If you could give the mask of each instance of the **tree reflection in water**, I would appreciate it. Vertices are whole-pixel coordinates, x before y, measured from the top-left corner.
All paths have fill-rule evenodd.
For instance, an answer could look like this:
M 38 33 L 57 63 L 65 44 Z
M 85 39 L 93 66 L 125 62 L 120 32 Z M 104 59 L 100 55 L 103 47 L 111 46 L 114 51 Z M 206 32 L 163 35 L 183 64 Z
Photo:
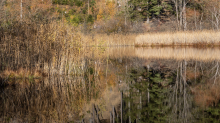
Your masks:
M 168 50 L 164 49 L 144 49 L 140 50 L 133 47 L 131 49 L 127 48 L 113 48 L 106 53 L 98 52 L 89 52 L 76 59 L 71 55 L 67 57 L 65 54 L 60 54 L 49 63 L 44 63 L 44 72 L 49 74 L 38 83 L 33 78 L 25 78 L 31 82 L 28 86 L 21 87 L 22 84 L 15 85 L 15 89 L 10 86 L 1 88 L 0 97 L 0 122 L 5 121 L 9 118 L 15 121 L 20 120 L 24 122 L 29 121 L 50 122 L 52 118 L 54 122 L 70 122 L 83 121 L 87 122 L 94 121 L 103 123 L 111 121 L 127 123 L 136 122 L 140 123 L 153 122 L 187 123 L 194 122 L 219 122 L 220 108 L 219 102 L 220 98 L 220 84 L 219 59 L 218 49 L 207 49 L 207 50 L 180 48 Z M 9 72 L 9 79 L 4 79 L 4 76 L 1 76 L 1 82 L 8 81 L 15 81 L 15 78 L 11 77 Z M 166 56 L 165 51 L 170 51 Z M 209 55 L 216 52 L 218 54 Z M 208 56 L 200 57 L 204 54 Z M 4 71 L 0 74 L 3 75 Z
M 210 62 L 192 61 L 187 61 L 183 60 L 181 61 L 177 61 L 173 64 L 175 69 L 171 69 L 168 67 L 157 69 L 159 68 L 153 67 L 146 67 L 134 68 L 130 70 L 130 74 L 127 76 L 131 79 L 126 83 L 129 85 L 129 89 L 124 92 L 124 107 L 123 112 L 125 112 L 123 116 L 123 121 L 126 122 L 169 122 L 173 123 L 180 122 L 186 123 L 191 122 L 219 122 L 219 118 L 220 111 L 219 107 L 220 91 L 217 91 L 220 89 L 219 85 L 219 61 Z

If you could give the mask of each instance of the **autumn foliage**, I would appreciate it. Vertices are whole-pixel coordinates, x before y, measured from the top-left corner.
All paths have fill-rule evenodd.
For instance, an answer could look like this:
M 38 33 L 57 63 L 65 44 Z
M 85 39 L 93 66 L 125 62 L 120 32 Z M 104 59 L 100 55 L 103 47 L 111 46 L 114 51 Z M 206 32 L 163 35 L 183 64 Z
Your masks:
M 201 107 L 205 108 L 208 107 L 213 106 L 217 106 L 219 102 L 220 98 L 220 85 L 219 81 L 215 83 L 212 81 L 211 81 L 204 84 L 199 84 L 195 87 L 190 89 L 193 91 L 191 92 L 195 95 L 194 96 L 195 103 Z

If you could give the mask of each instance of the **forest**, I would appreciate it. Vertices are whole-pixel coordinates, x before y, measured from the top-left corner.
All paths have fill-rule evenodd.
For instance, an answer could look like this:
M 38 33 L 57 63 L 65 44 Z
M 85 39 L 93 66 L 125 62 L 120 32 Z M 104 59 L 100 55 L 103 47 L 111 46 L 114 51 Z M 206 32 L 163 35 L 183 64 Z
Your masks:
M 219 21 L 220 11 L 219 13 L 220 2 L 217 0 L 34 0 L 30 1 L 24 0 L 2 0 L 0 4 L 0 8 L 1 12 L 0 17 L 1 27 L 8 27 L 16 22 L 37 23 L 48 23 L 52 21 L 62 21 L 78 28 L 82 31 L 86 32 L 91 30 L 102 33 L 134 33 L 155 32 L 168 31 L 211 30 L 219 30 Z

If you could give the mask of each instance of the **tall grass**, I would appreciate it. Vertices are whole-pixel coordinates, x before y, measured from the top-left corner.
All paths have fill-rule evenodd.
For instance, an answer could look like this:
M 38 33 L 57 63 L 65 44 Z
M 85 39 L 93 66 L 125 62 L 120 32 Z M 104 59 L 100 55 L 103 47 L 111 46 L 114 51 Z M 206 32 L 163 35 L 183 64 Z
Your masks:
M 79 54 L 79 48 L 81 47 L 80 36 L 75 28 L 66 24 L 57 22 L 43 23 L 29 23 L 25 21 L 21 22 L 12 22 L 14 24 L 6 27 L 1 27 L 0 32 L 0 113 L 0 122 L 8 122 L 6 121 L 15 122 L 66 122 L 76 120 L 79 118 L 78 113 L 80 110 L 78 106 L 83 104 L 83 101 L 77 98 L 83 98 L 81 93 L 86 89 L 81 87 L 80 82 L 76 82 L 76 84 L 68 83 L 66 79 L 62 80 L 62 81 L 55 76 L 54 71 L 62 68 L 66 68 L 68 58 L 68 54 L 72 54 L 72 59 L 76 59 Z M 65 73 L 67 69 L 61 69 L 60 73 Z M 53 77 L 53 81 L 51 81 L 51 77 Z M 69 87 L 73 88 L 70 91 Z M 80 70 L 84 73 L 85 71 Z
M 2 28 L 0 31 L 0 53 L 1 51 L 0 58 L 0 67 L 1 71 L 7 69 L 14 70 L 18 70 L 19 68 L 34 69 L 38 70 L 44 68 L 44 63 L 48 63 L 52 61 L 52 57 L 61 52 L 69 53 L 70 51 L 77 54 L 77 47 L 81 46 L 80 40 L 80 36 L 79 36 L 74 28 L 70 26 L 61 23 L 55 22 L 47 23 L 49 24 L 43 23 L 39 24 L 35 23 L 24 23 L 17 22 L 7 28 Z
M 112 73 L 108 72 L 109 78 L 104 73 L 100 65 L 102 61 L 96 60 L 90 57 L 90 60 L 86 59 L 84 47 L 82 47 L 83 43 L 81 39 L 81 34 L 76 31 L 73 27 L 60 23 L 55 22 L 48 24 L 37 24 L 17 23 L 8 28 L 2 28 L 1 32 L 0 49 L 1 53 L 0 62 L 0 122 L 72 122 L 81 121 L 86 113 L 90 110 L 87 105 L 91 105 L 98 99 L 101 104 L 96 105 L 105 105 L 108 100 L 100 100 L 108 92 L 108 88 L 116 83 L 116 76 Z M 99 54 L 105 49 L 99 48 L 95 50 L 95 56 Z M 107 110 L 105 106 L 103 106 L 101 111 L 99 112 Z M 101 57 L 94 57 L 97 59 Z
M 150 33 L 137 36 L 135 40 L 135 45 L 138 46 L 163 46 L 161 45 L 168 46 L 190 46 L 205 46 L 220 45 L 220 32 L 218 31 L 188 31 L 184 32 L 172 32 L 154 33 Z

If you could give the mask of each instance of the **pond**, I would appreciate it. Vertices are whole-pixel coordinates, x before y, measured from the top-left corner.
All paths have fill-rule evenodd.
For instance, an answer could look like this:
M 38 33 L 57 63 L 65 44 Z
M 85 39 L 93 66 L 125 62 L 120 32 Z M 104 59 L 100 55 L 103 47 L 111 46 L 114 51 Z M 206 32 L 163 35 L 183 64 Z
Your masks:
M 127 47 L 85 47 L 78 50 L 78 54 L 67 52 L 61 52 L 52 57 L 50 61 L 39 66 L 45 74 L 45 76 L 37 78 L 32 77 L 22 78 L 11 77 L 12 73 L 8 78 L 1 77 L 1 83 L 8 81 L 16 84 L 2 84 L 0 90 L 0 122 L 69 122 L 102 123 L 135 123 L 158 122 L 182 123 L 199 122 L 220 122 L 220 107 L 219 103 L 220 97 L 220 72 L 219 67 L 220 55 L 220 48 L 167 47 Z

